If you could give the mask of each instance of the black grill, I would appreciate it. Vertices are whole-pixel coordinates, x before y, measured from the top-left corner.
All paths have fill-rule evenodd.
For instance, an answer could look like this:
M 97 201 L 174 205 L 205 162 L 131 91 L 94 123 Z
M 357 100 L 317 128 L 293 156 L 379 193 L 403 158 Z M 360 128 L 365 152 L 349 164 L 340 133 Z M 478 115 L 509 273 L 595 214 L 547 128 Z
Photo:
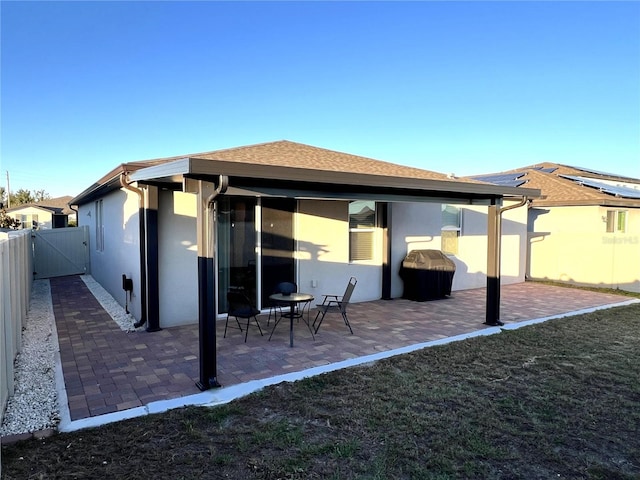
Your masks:
M 399 273 L 404 283 L 403 298 L 418 301 L 441 299 L 451 294 L 452 283 L 456 268 L 455 263 L 439 250 L 412 250 L 404 259 Z

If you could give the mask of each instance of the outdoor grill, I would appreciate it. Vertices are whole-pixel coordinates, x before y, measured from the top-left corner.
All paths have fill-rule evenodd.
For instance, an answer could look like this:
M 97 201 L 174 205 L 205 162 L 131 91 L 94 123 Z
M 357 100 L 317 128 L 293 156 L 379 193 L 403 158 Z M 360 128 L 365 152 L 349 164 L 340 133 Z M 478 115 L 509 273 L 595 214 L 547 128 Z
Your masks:
M 439 250 L 412 250 L 405 258 L 400 269 L 400 276 L 404 283 L 403 298 L 418 301 L 440 299 L 451 294 L 452 283 L 455 270 L 455 263 Z

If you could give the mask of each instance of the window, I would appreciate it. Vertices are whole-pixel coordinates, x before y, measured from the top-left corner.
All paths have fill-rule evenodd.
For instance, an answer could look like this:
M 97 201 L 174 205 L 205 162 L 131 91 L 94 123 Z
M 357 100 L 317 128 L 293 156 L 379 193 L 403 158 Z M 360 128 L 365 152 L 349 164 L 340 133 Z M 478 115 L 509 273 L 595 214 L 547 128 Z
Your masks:
M 375 201 L 353 201 L 349 203 L 349 262 L 373 260 L 374 256 L 375 215 Z
M 441 249 L 445 254 L 454 255 L 458 253 L 458 242 L 461 231 L 462 212 L 460 208 L 452 205 L 443 205 L 441 207 Z
M 611 233 L 617 232 L 618 233 L 625 233 L 626 229 L 627 211 L 623 210 L 608 210 L 606 217 L 606 232 Z
M 96 250 L 100 252 L 104 251 L 104 231 L 103 208 L 103 200 L 99 200 L 95 202 L 95 207 L 96 213 L 95 217 L 96 225 Z

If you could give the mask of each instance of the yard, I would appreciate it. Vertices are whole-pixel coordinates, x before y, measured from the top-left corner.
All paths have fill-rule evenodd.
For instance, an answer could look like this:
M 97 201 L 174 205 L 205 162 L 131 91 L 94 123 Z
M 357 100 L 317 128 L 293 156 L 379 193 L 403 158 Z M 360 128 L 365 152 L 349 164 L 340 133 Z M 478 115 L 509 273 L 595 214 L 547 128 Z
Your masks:
M 531 326 L 487 337 L 473 338 L 295 382 L 276 385 L 239 400 L 213 408 L 187 408 L 38 440 L 31 440 L 2 447 L 3 479 L 54 478 L 98 478 L 157 479 L 230 478 L 234 479 L 355 478 L 380 479 L 513 478 L 640 479 L 640 303 Z

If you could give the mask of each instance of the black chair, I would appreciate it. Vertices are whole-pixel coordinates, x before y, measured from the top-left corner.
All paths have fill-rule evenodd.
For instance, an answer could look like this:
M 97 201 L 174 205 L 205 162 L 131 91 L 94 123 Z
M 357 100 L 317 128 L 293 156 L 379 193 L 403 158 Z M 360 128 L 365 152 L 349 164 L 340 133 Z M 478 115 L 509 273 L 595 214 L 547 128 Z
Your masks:
M 333 295 L 324 295 L 323 303 L 316 305 L 318 311 L 312 325 L 315 327 L 315 333 L 317 333 L 327 313 L 332 312 L 341 313 L 344 321 L 352 335 L 353 332 L 348 319 L 347 312 L 347 308 L 352 294 L 357 282 L 356 277 L 351 277 L 344 293 L 343 296 Z M 319 318 L 319 322 L 316 328 L 315 325 Z
M 228 313 L 225 325 L 224 338 L 226 338 L 226 335 L 230 316 L 235 318 L 241 333 L 242 331 L 242 327 L 239 321 L 239 318 L 247 319 L 245 337 L 245 342 L 247 341 L 248 331 L 251 320 L 253 317 L 262 337 L 263 335 L 257 316 L 261 312 L 256 308 L 254 307 L 247 296 L 243 293 L 239 291 L 230 291 L 227 293 L 228 309 Z

